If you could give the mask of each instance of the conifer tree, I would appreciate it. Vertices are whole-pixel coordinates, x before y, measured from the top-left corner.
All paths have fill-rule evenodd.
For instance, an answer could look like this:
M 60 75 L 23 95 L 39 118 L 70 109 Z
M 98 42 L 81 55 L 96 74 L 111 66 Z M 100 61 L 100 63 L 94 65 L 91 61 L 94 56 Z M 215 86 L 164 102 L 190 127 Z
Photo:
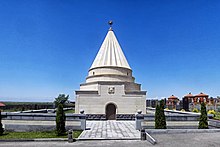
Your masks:
M 0 136 L 3 135 L 4 131 L 4 130 L 1 120 L 2 120 L 1 111 L 0 109 Z
M 161 100 L 160 102 L 160 106 L 161 120 L 161 127 L 162 129 L 166 129 L 167 128 L 166 125 L 166 118 L 164 112 L 164 100 Z
M 155 129 L 160 129 L 160 106 L 158 105 L 156 105 L 155 118 Z
M 65 126 L 65 121 L 66 119 L 65 114 L 63 110 L 63 105 L 61 104 L 59 104 L 57 109 L 56 116 L 56 132 L 57 136 L 64 135 L 66 133 Z
M 198 129 L 208 129 L 208 124 L 207 113 L 205 104 L 204 101 L 201 105 L 201 113 L 199 121 L 199 125 Z
M 166 120 L 164 112 L 164 101 L 162 100 L 161 99 L 160 103 L 161 104 L 156 106 L 155 119 L 155 129 L 166 129 Z

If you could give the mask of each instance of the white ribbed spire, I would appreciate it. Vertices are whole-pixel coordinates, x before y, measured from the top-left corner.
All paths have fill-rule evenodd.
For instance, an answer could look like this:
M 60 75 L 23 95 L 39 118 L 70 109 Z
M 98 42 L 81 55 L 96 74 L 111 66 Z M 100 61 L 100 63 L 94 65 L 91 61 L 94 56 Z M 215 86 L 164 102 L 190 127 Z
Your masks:
M 122 67 L 126 68 L 131 69 L 125 57 L 121 48 L 113 31 L 111 27 L 110 28 L 105 38 L 103 44 L 102 42 L 101 48 L 100 48 L 98 53 L 90 69 L 100 67 L 107 66 Z

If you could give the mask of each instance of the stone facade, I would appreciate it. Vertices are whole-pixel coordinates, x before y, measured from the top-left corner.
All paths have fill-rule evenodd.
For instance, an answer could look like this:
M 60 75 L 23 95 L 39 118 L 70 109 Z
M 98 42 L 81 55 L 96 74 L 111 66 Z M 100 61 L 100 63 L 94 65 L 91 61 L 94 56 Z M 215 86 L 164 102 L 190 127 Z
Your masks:
M 134 114 L 138 111 L 136 110 L 142 110 L 145 114 L 146 112 L 146 95 L 145 97 L 146 92 L 136 91 L 131 91 L 126 92 L 125 89 L 127 83 L 119 82 L 103 82 L 99 83 L 100 82 L 97 83 L 98 91 L 76 91 L 76 100 L 77 100 L 75 105 L 76 109 L 76 113 L 79 113 L 79 110 L 82 109 L 87 113 L 92 114 L 106 114 L 106 106 L 109 104 L 114 104 L 116 107 L 116 114 Z
M 146 91 L 141 91 L 141 85 L 136 83 L 135 84 L 135 79 L 132 75 L 132 71 L 129 65 L 116 38 L 112 29 L 110 28 L 106 37 L 88 73 L 86 80 L 86 82 L 80 85 L 80 90 L 75 90 L 76 96 L 75 110 L 77 114 L 82 108 L 86 114 L 95 114 L 104 116 L 108 119 L 114 119 L 121 114 L 127 115 L 131 115 L 135 114 L 139 110 L 146 114 Z

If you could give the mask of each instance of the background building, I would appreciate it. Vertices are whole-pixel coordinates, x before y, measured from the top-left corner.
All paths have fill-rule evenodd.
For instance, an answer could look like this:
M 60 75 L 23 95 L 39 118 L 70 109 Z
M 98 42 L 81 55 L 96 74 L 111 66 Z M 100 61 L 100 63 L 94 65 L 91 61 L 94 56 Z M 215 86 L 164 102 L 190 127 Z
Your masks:
M 178 97 L 177 97 L 173 95 L 171 95 L 166 102 L 166 105 L 168 109 L 176 109 L 176 107 L 179 101 Z

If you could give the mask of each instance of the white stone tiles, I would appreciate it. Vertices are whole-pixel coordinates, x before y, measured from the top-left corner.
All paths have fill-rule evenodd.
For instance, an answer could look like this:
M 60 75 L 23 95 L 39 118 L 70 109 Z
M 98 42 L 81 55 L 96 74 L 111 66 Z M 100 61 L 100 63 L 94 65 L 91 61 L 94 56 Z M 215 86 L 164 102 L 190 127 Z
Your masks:
M 81 135 L 80 134 L 79 139 L 139 139 L 140 137 L 140 133 L 139 131 L 135 129 L 135 121 L 121 121 L 110 120 L 106 121 L 87 121 L 87 130 L 83 131 Z

